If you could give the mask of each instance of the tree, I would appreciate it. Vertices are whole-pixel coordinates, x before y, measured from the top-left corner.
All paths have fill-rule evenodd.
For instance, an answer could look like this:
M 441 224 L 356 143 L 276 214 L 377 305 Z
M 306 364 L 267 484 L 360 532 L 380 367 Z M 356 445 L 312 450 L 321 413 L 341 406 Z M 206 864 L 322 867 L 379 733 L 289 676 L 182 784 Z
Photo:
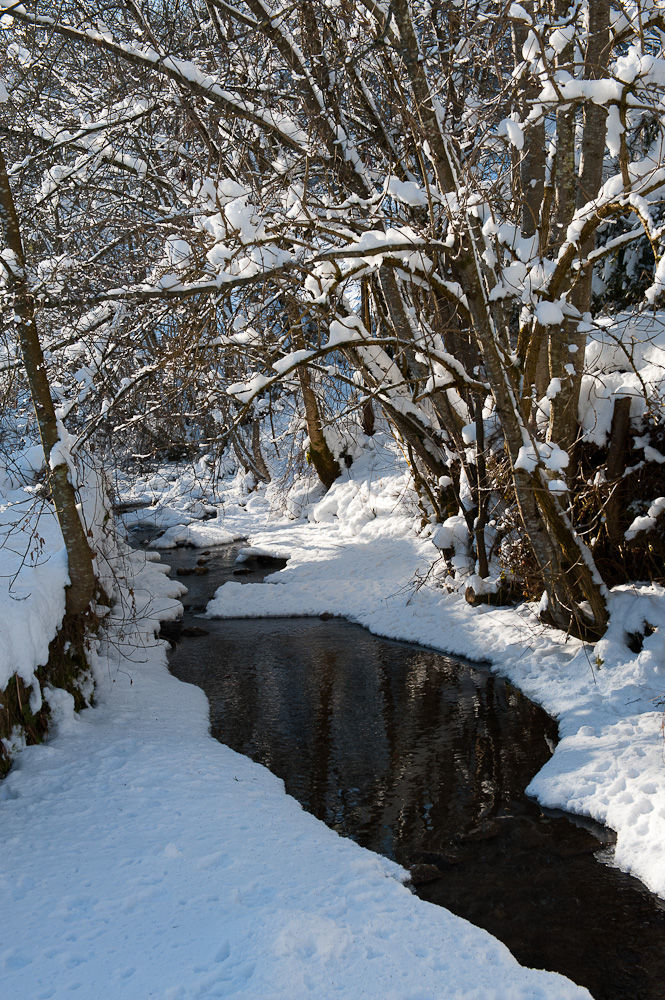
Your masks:
M 589 467 L 587 338 L 604 333 L 592 295 L 594 266 L 647 235 L 654 256 L 653 279 L 644 300 L 653 304 L 662 290 L 660 199 L 665 180 L 663 125 L 659 109 L 663 63 L 663 19 L 657 3 L 641 0 L 628 11 L 608 0 L 588 0 L 571 9 L 557 0 L 510 5 L 507 11 L 483 0 L 459 8 L 438 2 L 357 0 L 299 2 L 282 9 L 266 1 L 149 4 L 130 1 L 106 5 L 103 25 L 79 3 L 6 7 L 25 53 L 23 72 L 58 74 L 63 59 L 106 59 L 126 68 L 126 76 L 98 74 L 81 129 L 57 127 L 47 106 L 32 107 L 27 128 L 48 139 L 49 153 L 74 162 L 57 170 L 51 192 L 85 191 L 86 207 L 103 178 L 105 220 L 109 204 L 130 206 L 127 217 L 141 220 L 141 252 L 149 258 L 143 274 L 117 280 L 113 255 L 66 301 L 69 309 L 106 303 L 138 310 L 157 330 L 159 310 L 214 303 L 206 340 L 236 373 L 228 389 L 243 411 L 255 397 L 299 369 L 308 418 L 316 429 L 316 409 L 306 387 L 324 360 L 342 356 L 404 442 L 427 507 L 439 519 L 463 510 L 479 577 L 489 573 L 488 552 L 498 542 L 495 521 L 517 517 L 552 623 L 585 635 L 599 635 L 607 621 L 607 585 L 595 558 L 603 552 L 608 510 L 626 466 L 626 420 L 618 418 L 599 439 L 607 489 Z M 223 317 L 227 314 L 265 332 L 243 352 Z M 285 322 L 263 322 L 277 304 Z
M 97 588 L 90 547 L 78 512 L 74 490 L 71 482 L 63 427 L 59 425 L 49 387 L 44 357 L 35 320 L 33 300 L 29 287 L 19 221 L 16 211 L 3 154 L 0 148 L 0 225 L 4 246 L 0 259 L 1 268 L 0 291 L 11 312 L 40 433 L 55 508 L 67 552 L 70 582 L 66 590 L 66 610 L 70 616 L 81 616 L 88 610 Z

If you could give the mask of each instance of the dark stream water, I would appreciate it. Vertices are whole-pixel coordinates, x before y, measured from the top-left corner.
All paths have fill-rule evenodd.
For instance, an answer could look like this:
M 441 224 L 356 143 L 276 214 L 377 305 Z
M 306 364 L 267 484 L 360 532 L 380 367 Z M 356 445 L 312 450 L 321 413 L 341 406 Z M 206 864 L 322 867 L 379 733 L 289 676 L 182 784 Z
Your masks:
M 418 895 L 464 916 L 503 940 L 522 964 L 558 971 L 588 988 L 596 1000 L 663 1000 L 665 996 L 665 906 L 636 880 L 601 862 L 611 858 L 612 836 L 602 828 L 543 811 L 524 795 L 524 788 L 550 755 L 557 728 L 551 719 L 508 683 L 483 669 L 413 645 L 378 638 L 356 625 L 337 619 L 253 619 L 209 621 L 194 617 L 224 580 L 258 580 L 278 567 L 251 561 L 240 568 L 233 565 L 240 545 L 207 554 L 187 549 L 164 554 L 179 575 L 207 559 L 198 575 L 188 575 L 184 632 L 204 628 L 207 634 L 177 641 L 169 662 L 176 677 L 201 686 L 209 698 L 212 735 L 264 765 L 285 780 L 287 791 L 332 828 L 410 868 Z

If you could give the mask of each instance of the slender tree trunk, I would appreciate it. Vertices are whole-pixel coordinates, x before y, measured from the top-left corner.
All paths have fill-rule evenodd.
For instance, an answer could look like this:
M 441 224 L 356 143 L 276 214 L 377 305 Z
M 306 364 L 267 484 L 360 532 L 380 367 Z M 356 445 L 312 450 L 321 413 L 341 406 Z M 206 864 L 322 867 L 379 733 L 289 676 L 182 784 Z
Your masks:
M 545 138 L 545 125 L 543 121 L 530 127 L 526 134 L 524 147 L 519 162 L 519 186 L 521 190 L 522 216 L 522 230 L 525 237 L 531 237 L 536 233 L 539 223 L 545 185 L 546 161 Z M 529 79 L 521 92 L 519 112 L 522 119 L 526 118 L 531 106 L 539 91 L 541 85 L 535 80 Z M 522 62 L 522 50 L 528 35 L 526 25 L 516 21 L 513 25 L 513 46 L 515 66 Z M 527 0 L 522 6 L 533 16 L 537 13 L 534 9 L 537 5 Z
M 316 396 L 312 388 L 309 371 L 306 366 L 302 365 L 297 368 L 303 397 L 308 434 L 310 443 L 309 452 L 309 458 L 324 486 L 329 489 L 341 473 L 339 465 L 328 446 L 323 433 L 321 419 Z
M 535 236 L 541 223 L 541 217 L 545 192 L 546 166 L 546 137 L 544 121 L 530 126 L 526 133 L 524 146 L 519 163 L 519 189 L 521 193 L 522 215 L 521 221 L 522 233 L 527 238 Z M 522 357 L 527 354 L 525 340 L 537 336 L 540 344 L 530 352 L 530 366 L 524 370 L 524 392 L 529 398 L 529 410 L 531 409 L 530 394 L 534 385 L 536 399 L 543 398 L 549 382 L 548 345 L 542 327 L 529 325 L 527 329 L 520 330 L 517 353 Z M 540 82 L 529 78 L 521 92 L 519 111 L 522 121 L 527 118 L 530 108 L 540 89 Z M 522 50 L 528 36 L 526 25 L 516 21 L 513 27 L 513 45 L 515 65 L 519 65 L 522 59 Z M 539 4 L 527 3 L 525 7 L 532 16 L 541 16 L 542 11 L 538 10 Z
M 570 454 L 573 471 L 579 426 L 578 421 L 578 403 L 584 366 L 586 336 L 566 327 L 555 330 L 550 339 L 550 374 L 561 379 L 561 388 L 552 401 L 549 437 Z M 565 197 L 570 204 L 570 209 L 578 209 L 596 197 L 601 186 L 606 134 L 607 109 L 588 100 L 584 112 L 584 126 L 578 175 L 570 174 L 575 188 L 566 180 Z M 609 0 L 589 0 L 589 31 L 584 73 L 585 79 L 599 79 L 605 75 L 610 52 L 609 22 L 610 18 Z M 582 315 L 590 310 L 592 286 L 592 265 L 583 270 L 573 288 L 569 301 Z M 594 248 L 595 234 L 580 245 L 580 253 L 583 258 Z M 571 220 L 562 218 L 561 225 Z
M 59 430 L 46 372 L 46 367 L 35 320 L 33 301 L 27 285 L 24 254 L 19 223 L 3 155 L 0 149 L 0 228 L 6 246 L 13 256 L 4 266 L 6 284 L 12 294 L 15 326 L 43 447 L 53 499 L 67 554 L 70 582 L 66 590 L 66 609 L 68 614 L 81 615 L 87 610 L 95 594 L 97 587 L 92 561 L 92 555 L 77 507 L 75 493 L 69 478 L 69 467 L 57 451 L 51 463 L 53 451 L 59 440 Z
M 304 365 L 300 365 L 297 370 L 303 399 L 308 436 L 310 441 L 309 452 L 309 458 L 325 488 L 329 489 L 341 473 L 339 464 L 332 453 L 326 441 L 323 431 L 320 412 L 316 395 L 313 389 L 309 369 Z M 304 349 L 305 343 L 300 324 L 304 321 L 300 316 L 295 315 L 295 308 L 292 308 L 292 325 L 293 341 L 298 349 Z
M 368 332 L 372 330 L 372 323 L 370 299 L 368 278 L 363 278 L 361 284 L 361 306 L 363 323 Z M 362 409 L 362 425 L 364 433 L 368 436 L 373 436 L 375 429 L 375 417 L 371 397 L 368 397 L 363 404 Z
M 556 108 L 556 153 L 553 164 L 554 178 L 554 224 L 551 231 L 551 249 L 555 251 L 565 242 L 567 230 L 575 211 L 576 185 L 575 154 L 576 122 L 576 109 L 575 104 Z M 577 400 L 572 397 L 572 380 L 566 367 L 571 364 L 571 355 L 568 350 L 568 324 L 564 323 L 560 326 L 548 328 L 549 344 L 549 377 L 561 379 L 561 389 L 551 401 L 549 437 L 570 455 L 577 437 Z M 573 44 L 571 40 L 559 54 L 557 64 L 559 70 L 572 72 Z M 558 18 L 566 17 L 567 0 L 553 0 L 553 15 Z
M 630 417 L 631 401 L 630 397 L 620 397 L 615 400 L 606 468 L 607 482 L 612 485 L 612 491 L 605 508 L 606 528 L 611 544 L 618 547 L 625 541 L 621 527 L 621 515 L 625 500 L 622 479 L 626 465 L 626 458 L 630 429 Z
M 261 450 L 260 435 L 260 417 L 254 417 L 252 423 L 252 452 L 255 464 L 263 480 L 268 484 L 271 480 L 271 476 Z
M 486 578 L 490 575 L 485 540 L 485 528 L 487 524 L 487 504 L 488 490 L 485 451 L 483 412 L 483 400 L 477 396 L 474 402 L 474 417 L 476 429 L 476 470 L 477 514 L 474 525 L 478 571 L 478 575 L 482 578 Z

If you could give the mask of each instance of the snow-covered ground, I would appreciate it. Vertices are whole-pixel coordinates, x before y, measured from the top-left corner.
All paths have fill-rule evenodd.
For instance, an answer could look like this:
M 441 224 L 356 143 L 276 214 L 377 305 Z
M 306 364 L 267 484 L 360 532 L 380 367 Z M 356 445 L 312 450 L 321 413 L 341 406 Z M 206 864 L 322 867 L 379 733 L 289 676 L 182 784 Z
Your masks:
M 130 558 L 137 580 L 123 599 L 135 605 L 135 624 L 125 631 L 118 607 L 109 639 L 95 657 L 98 705 L 75 717 L 68 696 L 59 698 L 56 733 L 48 744 L 24 750 L 0 790 L 1 829 L 0 889 L 4 919 L 0 947 L 0 995 L 9 999 L 47 1000 L 76 996 L 89 1000 L 191 1000 L 195 998 L 397 1000 L 570 1000 L 590 995 L 558 975 L 521 968 L 505 947 L 485 932 L 435 906 L 420 901 L 401 883 L 405 873 L 395 864 L 344 839 L 303 811 L 269 772 L 209 737 L 207 704 L 200 690 L 176 681 L 167 671 L 164 644 L 152 638 L 156 618 L 177 614 L 181 585 L 167 579 L 159 566 L 137 552 Z M 294 550 L 308 530 L 301 525 L 290 542 Z
M 65 608 L 64 588 L 68 581 L 67 558 L 55 516 L 40 498 L 7 479 L 3 483 L 0 476 L 0 613 L 2 624 L 0 631 L 0 692 L 4 689 L 15 672 L 31 690 L 31 708 L 34 713 L 41 707 L 41 692 L 35 677 L 35 667 L 47 661 L 49 644 L 61 622 Z
M 0 789 L 0 890 L 5 918 L 0 943 L 0 996 L 126 1000 L 206 998 L 427 1000 L 583 997 L 588 992 L 553 974 L 525 970 L 487 933 L 411 895 L 399 867 L 341 837 L 304 812 L 269 772 L 212 740 L 208 733 L 207 703 L 201 692 L 172 678 L 166 667 L 165 646 L 153 637 L 157 619 L 177 616 L 182 585 L 167 579 L 156 554 L 124 556 L 133 588 L 121 588 L 108 639 L 96 654 L 97 706 L 75 717 L 69 696 L 47 692 L 58 719 L 51 741 L 23 751 Z M 665 896 L 665 787 L 662 733 L 664 594 L 658 587 L 626 588 L 614 594 L 611 630 L 595 649 L 540 626 L 531 609 L 471 608 L 463 599 L 430 585 L 437 575 L 428 572 L 437 554 L 429 532 L 418 533 L 419 516 L 405 476 L 377 446 L 308 509 L 308 518 L 290 520 L 270 510 L 271 487 L 247 494 L 238 478 L 212 500 L 199 480 L 145 483 L 135 495 L 162 499 L 163 504 L 125 519 L 152 520 L 166 528 L 160 548 L 186 541 L 202 547 L 246 536 L 249 549 L 289 557 L 288 567 L 262 585 L 229 583 L 219 589 L 207 612 L 214 616 L 341 613 L 386 636 L 408 639 L 473 658 L 488 659 L 558 718 L 562 739 L 553 757 L 530 786 L 544 803 L 586 813 L 618 830 L 616 862 Z M 657 628 L 637 656 L 625 647 L 624 632 L 639 630 L 645 619 Z
M 300 524 L 261 521 L 255 502 L 249 522 L 245 513 L 225 518 L 225 529 L 248 537 L 260 551 L 289 557 L 289 565 L 266 585 L 226 583 L 207 608 L 212 617 L 270 616 L 331 613 L 345 616 L 386 637 L 410 640 L 471 659 L 486 659 L 558 720 L 561 739 L 552 758 L 533 780 L 528 790 L 544 805 L 590 816 L 617 831 L 615 864 L 639 877 L 651 890 L 665 897 L 665 785 L 662 699 L 665 692 L 665 595 L 659 586 L 624 587 L 611 594 L 612 623 L 604 639 L 593 648 L 541 626 L 531 608 L 470 608 L 461 595 L 450 595 L 421 585 L 421 576 L 436 554 L 430 542 L 400 528 L 394 519 L 375 518 L 356 533 L 349 533 L 344 522 Z M 645 620 L 658 627 L 638 655 L 630 652 L 624 642 L 625 633 L 640 631 Z
M 640 878 L 651 890 L 665 897 L 665 752 L 662 702 L 665 697 L 665 589 L 647 584 L 616 588 L 611 595 L 611 626 L 595 648 L 542 625 L 531 606 L 515 608 L 470 607 L 462 596 L 431 585 L 437 578 L 431 568 L 438 555 L 430 528 L 419 533 L 420 512 L 410 501 L 410 481 L 389 452 L 371 444 L 367 453 L 351 467 L 323 498 L 307 507 L 308 517 L 292 521 L 271 510 L 271 487 L 244 496 L 237 481 L 222 494 L 216 518 L 186 528 L 184 507 L 169 506 L 162 523 L 170 526 L 157 544 L 164 550 L 182 539 L 203 546 L 245 536 L 254 550 L 289 558 L 288 566 L 265 584 L 225 583 L 208 607 L 208 615 L 222 617 L 340 614 L 383 636 L 410 640 L 471 659 L 487 660 L 558 720 L 561 739 L 552 758 L 528 788 L 545 805 L 589 816 L 617 831 L 615 864 Z M 635 654 L 626 645 L 627 634 L 644 632 L 645 622 L 655 631 L 644 636 L 642 652 Z

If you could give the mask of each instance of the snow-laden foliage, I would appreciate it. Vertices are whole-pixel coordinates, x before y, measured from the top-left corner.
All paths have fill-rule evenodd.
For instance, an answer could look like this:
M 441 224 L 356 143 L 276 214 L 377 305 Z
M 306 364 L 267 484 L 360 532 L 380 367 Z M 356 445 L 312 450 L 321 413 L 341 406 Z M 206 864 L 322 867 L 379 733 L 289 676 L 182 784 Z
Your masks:
M 281 8 L 265 0 L 176 4 L 108 3 L 91 14 L 87 4 L 67 2 L 10 6 L 2 22 L 9 49 L 0 108 L 11 156 L 8 170 L 29 239 L 30 285 L 53 366 L 55 388 L 82 443 L 102 434 L 126 441 L 137 456 L 175 448 L 191 453 L 232 441 L 241 462 L 259 481 L 269 474 L 258 447 L 258 423 L 283 391 L 301 396 L 309 458 L 327 487 L 340 472 L 339 456 L 328 446 L 326 425 L 343 409 L 355 409 L 371 432 L 371 399 L 380 407 L 406 452 L 426 517 L 466 522 L 465 546 L 479 578 L 495 590 L 502 560 L 531 597 L 544 590 L 551 622 L 598 634 L 607 622 L 607 584 L 627 577 L 642 558 L 624 533 L 664 490 L 659 481 L 661 347 L 648 319 L 665 286 L 661 200 L 665 184 L 662 17 L 658 3 L 590 0 L 574 6 L 530 2 L 502 7 L 479 0 L 462 7 L 416 0 L 304 2 Z M 632 297 L 640 322 L 612 314 L 614 276 L 629 260 L 642 268 Z

